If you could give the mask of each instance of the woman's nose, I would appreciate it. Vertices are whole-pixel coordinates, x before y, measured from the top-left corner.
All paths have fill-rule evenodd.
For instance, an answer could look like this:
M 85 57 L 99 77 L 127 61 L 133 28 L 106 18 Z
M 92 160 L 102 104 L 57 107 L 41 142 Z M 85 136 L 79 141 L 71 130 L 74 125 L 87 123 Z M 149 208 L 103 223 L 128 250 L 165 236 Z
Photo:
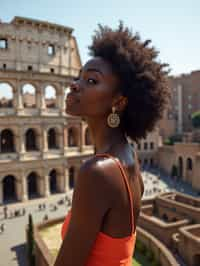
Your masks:
M 71 82 L 70 86 L 70 90 L 76 92 L 80 91 L 80 85 L 78 81 L 79 80 L 75 80 Z

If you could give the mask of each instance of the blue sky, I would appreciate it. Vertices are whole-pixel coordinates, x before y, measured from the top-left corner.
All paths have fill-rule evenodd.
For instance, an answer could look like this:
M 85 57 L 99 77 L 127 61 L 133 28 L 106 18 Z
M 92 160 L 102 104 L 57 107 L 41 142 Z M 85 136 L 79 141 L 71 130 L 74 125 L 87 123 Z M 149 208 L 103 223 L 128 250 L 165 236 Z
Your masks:
M 132 28 L 133 32 L 139 32 L 141 36 L 142 40 L 147 39 L 151 39 L 153 44 L 160 52 L 159 57 L 160 61 L 169 63 L 172 70 L 170 74 L 177 75 L 183 73 L 188 73 L 194 70 L 200 69 L 199 48 L 200 50 L 200 36 L 199 32 L 200 24 L 200 1 L 194 0 L 189 1 L 183 0 L 176 0 L 160 1 L 156 0 L 148 1 L 142 0 L 138 1 L 130 0 L 119 1 L 115 0 L 83 0 L 79 0 L 75 1 L 71 0 L 34 0 L 36 1 L 26 0 L 0 0 L 0 19 L 8 23 L 14 16 L 23 16 L 53 22 L 74 28 L 74 35 L 77 39 L 83 65 L 89 57 L 87 47 L 91 42 L 91 37 L 98 23 L 106 24 L 112 27 L 116 27 L 119 20 L 123 20 L 126 25 Z

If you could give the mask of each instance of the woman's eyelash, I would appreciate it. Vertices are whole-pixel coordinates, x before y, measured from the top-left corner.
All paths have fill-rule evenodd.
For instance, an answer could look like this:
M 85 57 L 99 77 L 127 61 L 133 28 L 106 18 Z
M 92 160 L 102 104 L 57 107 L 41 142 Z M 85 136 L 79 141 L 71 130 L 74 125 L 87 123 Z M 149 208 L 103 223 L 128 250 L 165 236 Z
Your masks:
M 92 78 L 88 78 L 87 80 L 89 84 L 90 83 L 89 80 L 92 80 L 95 85 L 97 82 L 96 80 Z

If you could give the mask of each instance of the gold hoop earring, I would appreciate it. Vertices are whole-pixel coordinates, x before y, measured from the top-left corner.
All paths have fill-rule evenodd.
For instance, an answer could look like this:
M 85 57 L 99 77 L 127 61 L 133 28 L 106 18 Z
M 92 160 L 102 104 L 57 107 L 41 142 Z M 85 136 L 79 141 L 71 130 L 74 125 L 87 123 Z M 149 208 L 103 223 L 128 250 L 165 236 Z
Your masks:
M 120 118 L 118 114 L 114 112 L 116 111 L 116 108 L 115 107 L 112 107 L 112 113 L 108 115 L 107 120 L 108 126 L 112 128 L 115 128 L 119 126 L 120 122 Z

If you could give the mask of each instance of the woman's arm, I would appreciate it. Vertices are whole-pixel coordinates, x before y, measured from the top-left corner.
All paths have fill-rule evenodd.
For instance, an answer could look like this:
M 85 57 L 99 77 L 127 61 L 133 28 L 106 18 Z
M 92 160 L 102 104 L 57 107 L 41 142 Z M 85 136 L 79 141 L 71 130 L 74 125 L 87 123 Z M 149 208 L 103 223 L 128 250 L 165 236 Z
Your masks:
M 72 209 L 71 218 L 65 239 L 64 239 L 55 262 L 54 266 L 83 266 L 86 262 L 93 244 L 96 238 L 101 226 L 103 218 L 105 214 L 111 207 L 113 202 L 111 200 L 111 186 L 108 181 L 108 176 L 105 176 L 104 172 L 101 167 L 97 165 L 96 161 L 93 159 L 83 165 L 80 170 L 77 178 L 74 190 L 72 204 Z

